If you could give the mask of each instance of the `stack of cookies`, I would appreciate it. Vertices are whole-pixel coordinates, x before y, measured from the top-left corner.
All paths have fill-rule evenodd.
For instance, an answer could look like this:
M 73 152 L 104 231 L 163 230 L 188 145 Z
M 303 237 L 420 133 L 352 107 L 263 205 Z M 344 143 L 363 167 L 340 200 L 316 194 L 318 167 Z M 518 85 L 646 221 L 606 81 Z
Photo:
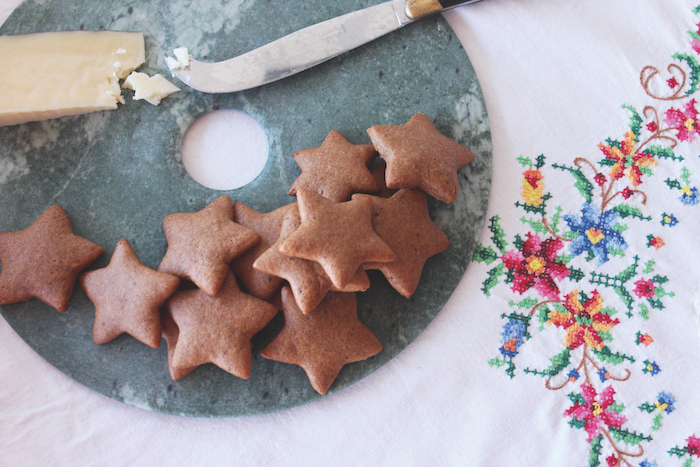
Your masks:
M 457 172 L 474 158 L 472 152 L 439 133 L 427 117 L 418 113 L 404 126 L 375 126 L 368 130 L 373 145 L 352 145 L 338 131 L 331 131 L 320 147 L 298 151 L 293 155 L 302 172 L 289 191 L 298 201 L 264 214 L 222 195 L 199 212 L 170 214 L 162 221 L 169 248 L 156 271 L 143 266 L 127 240 L 120 240 L 107 268 L 82 273 L 104 250 L 73 234 L 66 215 L 57 205 L 50 208 L 25 231 L 0 233 L 0 305 L 36 297 L 65 312 L 76 278 L 95 306 L 94 343 L 103 344 L 126 332 L 148 346 L 159 347 L 162 336 L 167 342 L 169 374 L 177 381 L 202 364 L 211 363 L 236 376 L 248 379 L 252 368 L 251 338 L 265 327 L 282 308 L 285 321 L 283 329 L 260 353 L 266 358 L 303 367 L 315 391 L 325 394 L 345 364 L 366 359 L 380 352 L 383 347 L 372 332 L 358 320 L 356 294 L 371 287 L 366 269 L 379 269 L 395 290 L 410 298 L 418 286 L 425 260 L 449 248 L 448 239 L 429 216 L 426 193 L 446 203 L 455 201 L 459 186 Z M 377 151 L 383 160 L 375 163 Z

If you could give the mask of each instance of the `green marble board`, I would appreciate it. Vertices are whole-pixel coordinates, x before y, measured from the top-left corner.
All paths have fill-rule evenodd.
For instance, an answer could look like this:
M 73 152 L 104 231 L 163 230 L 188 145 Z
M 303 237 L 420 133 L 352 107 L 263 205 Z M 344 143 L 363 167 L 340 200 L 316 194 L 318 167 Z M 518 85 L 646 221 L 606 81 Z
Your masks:
M 489 122 L 477 77 L 454 32 L 441 16 L 432 17 L 298 75 L 263 87 L 235 94 L 208 95 L 187 88 L 156 106 L 133 100 L 126 90 L 127 103 L 118 110 L 9 127 L 0 128 L 0 232 L 24 229 L 51 204 L 58 203 L 70 216 L 76 233 L 104 247 L 107 252 L 93 267 L 105 267 L 119 238 L 128 239 L 144 264 L 156 269 L 167 248 L 161 221 L 168 213 L 197 211 L 222 194 L 199 185 L 186 173 L 178 152 L 183 133 L 194 120 L 216 108 L 243 110 L 264 127 L 270 143 L 270 157 L 261 175 L 246 187 L 223 193 L 264 213 L 295 200 L 285 193 L 300 172 L 291 156 L 295 150 L 319 146 L 329 131 L 334 128 L 355 144 L 370 143 L 365 130 L 374 124 L 403 124 L 416 112 L 426 113 L 441 132 L 473 150 L 477 159 L 460 172 L 461 193 L 453 205 L 430 200 L 431 215 L 449 237 L 451 249 L 427 261 L 420 287 L 410 300 L 393 291 L 381 274 L 371 274 L 372 288 L 358 296 L 359 318 L 377 335 L 385 350 L 366 361 L 345 366 L 329 392 L 338 391 L 376 370 L 405 348 L 435 317 L 454 290 L 467 268 L 485 219 L 491 183 L 492 155 Z M 165 343 L 156 351 L 125 335 L 101 347 L 92 343 L 93 305 L 77 287 L 67 312 L 61 313 L 36 300 L 0 307 L 3 316 L 23 339 L 51 364 L 86 386 L 123 402 L 157 411 L 192 416 L 236 416 L 272 412 L 306 403 L 321 397 L 313 391 L 301 367 L 264 360 L 258 353 L 284 324 L 281 314 L 254 339 L 253 375 L 245 382 L 207 363 L 176 383 L 168 375 Z M 176 46 L 185 46 L 200 60 L 220 61 L 247 51 L 306 26 L 373 4 L 378 0 L 288 0 L 273 2 L 258 0 L 113 0 L 25 0 L 0 29 L 1 35 L 60 30 L 128 30 L 145 32 L 147 62 L 139 71 L 168 75 L 164 60 Z

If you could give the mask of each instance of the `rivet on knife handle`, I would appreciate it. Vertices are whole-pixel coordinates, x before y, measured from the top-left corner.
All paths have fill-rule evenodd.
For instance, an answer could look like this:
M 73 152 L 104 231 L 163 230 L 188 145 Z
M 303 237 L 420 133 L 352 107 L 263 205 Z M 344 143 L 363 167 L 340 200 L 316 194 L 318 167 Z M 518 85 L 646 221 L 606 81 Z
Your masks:
M 431 14 L 439 12 L 445 9 L 461 5 L 461 4 L 474 3 L 480 0 L 407 0 L 406 5 L 406 14 L 410 19 L 415 20 L 419 19 Z

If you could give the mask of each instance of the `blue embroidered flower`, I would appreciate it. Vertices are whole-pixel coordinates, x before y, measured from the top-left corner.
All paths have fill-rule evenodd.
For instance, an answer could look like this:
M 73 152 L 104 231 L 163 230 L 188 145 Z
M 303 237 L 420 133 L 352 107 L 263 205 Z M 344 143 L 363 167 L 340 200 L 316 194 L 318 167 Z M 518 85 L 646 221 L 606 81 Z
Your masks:
M 657 395 L 658 402 L 654 405 L 662 412 L 671 413 L 675 409 L 674 405 L 675 401 L 675 397 L 669 393 L 662 392 Z
M 580 376 L 580 373 L 575 369 L 573 369 L 567 374 L 569 381 L 573 382 L 577 380 Z
M 524 334 L 526 326 L 523 321 L 516 319 L 510 319 L 504 326 L 504 331 L 503 329 L 500 351 L 505 357 L 512 358 L 516 356 L 518 352 L 518 348 L 524 343 Z
M 660 372 L 661 370 L 657 363 L 655 361 L 653 362 L 648 361 L 650 360 L 645 360 L 644 363 L 645 367 L 642 370 L 644 374 L 649 374 L 650 372 L 652 376 L 654 376 Z
M 628 246 L 621 234 L 613 228 L 617 225 L 619 213 L 614 211 L 601 212 L 599 208 L 589 203 L 585 203 L 581 211 L 581 218 L 569 213 L 563 217 L 571 230 L 579 235 L 571 241 L 570 251 L 573 256 L 577 256 L 591 249 L 597 258 L 597 264 L 600 265 L 608 261 L 608 256 L 611 250 L 624 250 Z
M 639 466 L 640 467 L 658 467 L 658 464 L 654 461 L 649 461 L 645 459 L 645 460 L 640 463 Z
M 693 206 L 698 203 L 699 199 L 699 193 L 697 188 L 693 187 L 691 188 L 687 185 L 681 188 L 681 192 L 682 194 L 680 198 L 681 202 L 686 205 Z
M 604 367 L 598 371 L 598 375 L 602 383 L 603 383 L 608 380 L 609 374 L 606 368 Z
M 663 213 L 662 216 L 661 225 L 663 226 L 667 226 L 673 227 L 678 224 L 678 221 L 676 217 L 672 214 Z

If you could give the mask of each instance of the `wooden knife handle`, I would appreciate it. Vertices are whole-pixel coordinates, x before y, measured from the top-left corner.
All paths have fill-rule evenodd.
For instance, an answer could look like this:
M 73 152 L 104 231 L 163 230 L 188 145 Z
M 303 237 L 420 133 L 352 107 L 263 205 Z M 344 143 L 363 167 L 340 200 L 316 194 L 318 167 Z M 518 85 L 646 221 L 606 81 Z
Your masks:
M 455 7 L 464 4 L 475 3 L 481 0 L 406 0 L 406 14 L 410 19 L 415 20 L 422 18 L 431 14 L 439 12 L 449 8 Z

